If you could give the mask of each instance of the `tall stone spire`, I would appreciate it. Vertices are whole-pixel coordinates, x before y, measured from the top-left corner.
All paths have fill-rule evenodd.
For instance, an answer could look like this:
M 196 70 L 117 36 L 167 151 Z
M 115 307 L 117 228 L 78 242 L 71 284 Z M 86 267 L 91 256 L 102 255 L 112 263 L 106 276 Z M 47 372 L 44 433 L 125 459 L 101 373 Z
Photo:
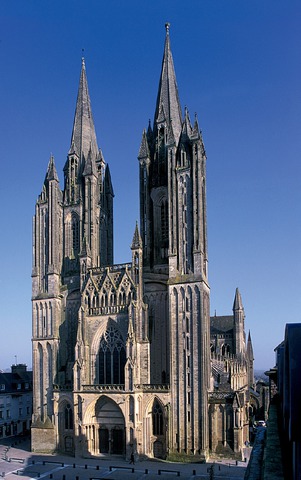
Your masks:
M 50 158 L 47 170 L 45 181 L 49 181 L 54 180 L 59 181 L 56 169 L 53 155 L 51 155 Z
M 235 354 L 240 355 L 245 351 L 244 322 L 245 317 L 243 305 L 241 295 L 238 288 L 236 288 L 234 302 L 233 307 L 234 329 L 234 343 L 235 341 L 234 352 Z
M 182 122 L 182 117 L 178 91 L 172 55 L 170 45 L 170 41 L 169 30 L 170 24 L 166 22 L 166 35 L 163 59 L 156 106 L 154 121 L 154 131 L 156 128 L 157 124 L 166 121 L 169 125 L 171 124 L 176 141 L 178 141 L 181 132 Z
M 247 352 L 248 366 L 249 386 L 249 387 L 253 387 L 255 385 L 254 374 L 254 356 L 252 343 L 250 331 L 249 331 L 247 343 Z
M 98 149 L 96 136 L 92 113 L 90 99 L 86 74 L 86 70 L 84 58 L 82 58 L 82 65 L 75 114 L 71 142 L 70 153 L 76 152 L 82 162 L 83 155 L 86 160 L 90 151 L 94 161 L 97 157 L 98 153 Z
M 243 306 L 242 302 L 241 295 L 238 288 L 236 288 L 235 295 L 235 297 L 233 305 L 233 311 L 242 310 L 243 310 Z

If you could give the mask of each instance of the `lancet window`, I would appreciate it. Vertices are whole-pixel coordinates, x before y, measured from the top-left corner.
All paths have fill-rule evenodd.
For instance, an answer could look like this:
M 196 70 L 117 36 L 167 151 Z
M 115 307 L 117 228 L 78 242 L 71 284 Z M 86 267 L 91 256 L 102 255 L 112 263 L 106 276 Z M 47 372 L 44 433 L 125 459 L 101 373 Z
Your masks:
M 163 435 L 163 412 L 161 407 L 158 401 L 155 401 L 153 407 L 152 415 L 153 423 L 153 435 Z
M 168 204 L 166 199 L 163 199 L 163 200 L 160 207 L 161 211 L 161 241 L 162 239 L 161 256 L 163 258 L 167 258 L 168 254 Z
M 79 227 L 79 219 L 77 215 L 72 215 L 72 221 L 71 225 L 72 233 L 72 246 L 74 255 L 77 255 L 79 252 L 80 247 L 80 243 L 79 238 L 80 240 Z
M 100 342 L 99 355 L 99 384 L 124 384 L 124 371 L 126 360 L 126 355 L 124 342 L 118 330 L 111 326 L 104 334 Z
M 73 413 L 70 404 L 67 404 L 64 411 L 65 429 L 68 430 L 74 429 L 73 428 Z

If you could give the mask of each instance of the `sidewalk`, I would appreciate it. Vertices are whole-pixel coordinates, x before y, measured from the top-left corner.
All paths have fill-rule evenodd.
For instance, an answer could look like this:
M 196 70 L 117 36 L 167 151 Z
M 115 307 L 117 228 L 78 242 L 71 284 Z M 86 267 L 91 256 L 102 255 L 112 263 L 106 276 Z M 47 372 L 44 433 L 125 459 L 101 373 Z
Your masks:
M 131 465 L 121 456 L 102 457 L 88 459 L 69 457 L 62 455 L 50 455 L 31 453 L 29 449 L 29 439 L 8 449 L 6 444 L 0 443 L 0 476 L 4 473 L 6 480 L 16 480 L 16 474 L 22 476 L 22 480 L 41 478 L 57 480 L 95 480 L 99 479 L 106 480 L 168 480 L 178 476 L 184 479 L 209 479 L 209 468 L 213 463 L 202 464 L 194 463 L 189 464 L 183 463 L 174 463 L 150 459 L 136 462 L 135 465 Z M 243 480 L 246 469 L 246 462 L 236 462 L 232 460 L 222 460 L 214 463 L 214 479 Z M 10 443 L 16 444 L 17 439 Z

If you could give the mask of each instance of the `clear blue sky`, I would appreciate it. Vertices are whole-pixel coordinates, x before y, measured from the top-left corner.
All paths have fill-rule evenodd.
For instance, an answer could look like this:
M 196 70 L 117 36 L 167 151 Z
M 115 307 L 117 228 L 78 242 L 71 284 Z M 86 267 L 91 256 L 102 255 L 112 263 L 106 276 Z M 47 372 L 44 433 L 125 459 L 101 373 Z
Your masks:
M 0 121 L 1 155 L 0 196 L 2 226 L 0 240 L 0 315 L 1 329 L 0 368 L 6 368 L 16 361 L 31 365 L 31 223 L 37 197 L 41 190 L 50 154 L 54 155 L 62 187 L 62 169 L 69 149 L 83 47 L 98 143 L 110 167 L 115 194 L 115 263 L 131 260 L 130 246 L 138 212 L 138 154 L 142 131 L 153 118 L 163 51 L 166 20 L 171 24 L 171 42 L 182 109 L 186 104 L 192 118 L 197 111 L 208 157 L 207 172 L 209 258 L 209 276 L 211 288 L 211 314 L 231 315 L 236 286 L 240 289 L 246 313 L 246 329 L 251 331 L 255 357 L 255 368 L 266 369 L 274 365 L 274 347 L 283 339 L 285 323 L 301 321 L 301 141 L 300 137 L 301 103 L 300 93 L 301 61 L 300 41 L 301 1 L 255 0 L 119 0 L 51 0 L 2 0 L 0 24 L 0 90 L 1 100 Z

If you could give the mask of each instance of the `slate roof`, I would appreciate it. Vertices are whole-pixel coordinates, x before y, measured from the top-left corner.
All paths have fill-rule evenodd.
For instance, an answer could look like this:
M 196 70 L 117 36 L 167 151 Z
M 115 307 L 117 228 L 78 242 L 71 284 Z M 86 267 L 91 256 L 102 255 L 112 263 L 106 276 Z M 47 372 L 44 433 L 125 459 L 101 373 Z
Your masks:
M 4 385 L 5 387 L 4 389 L 0 387 L 0 394 L 15 393 L 25 392 L 32 391 L 32 384 L 33 378 L 32 371 L 27 371 L 26 365 L 16 365 L 12 366 L 12 372 L 0 372 L 0 386 Z M 21 385 L 21 388 L 18 388 L 18 385 Z
M 218 332 L 218 331 L 225 332 L 226 332 L 233 329 L 234 324 L 234 320 L 232 315 L 228 316 L 216 316 L 210 317 L 210 327 L 211 333 Z

